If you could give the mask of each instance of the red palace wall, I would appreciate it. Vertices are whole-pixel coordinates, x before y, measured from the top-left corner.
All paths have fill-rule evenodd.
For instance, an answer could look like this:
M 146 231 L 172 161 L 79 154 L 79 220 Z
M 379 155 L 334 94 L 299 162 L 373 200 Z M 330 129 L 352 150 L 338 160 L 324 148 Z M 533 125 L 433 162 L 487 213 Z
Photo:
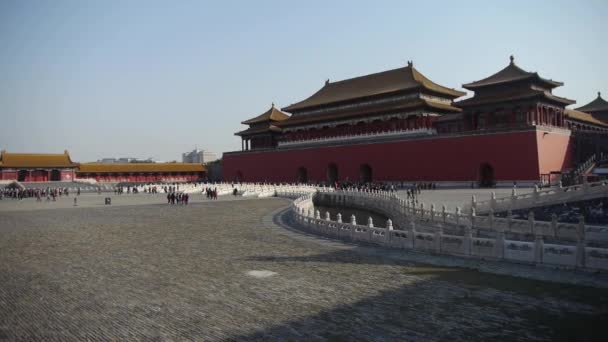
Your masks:
M 547 174 L 553 171 L 559 171 L 571 167 L 572 163 L 572 141 L 569 135 L 550 132 L 537 131 L 537 146 L 539 158 L 539 168 L 541 174 Z
M 0 173 L 0 179 L 3 180 L 16 180 L 17 178 L 17 171 L 13 171 L 3 170 Z
M 60 169 L 55 169 L 43 170 L 22 168 L 17 170 L 13 169 L 7 170 L 1 170 L 0 175 L 0 180 L 18 180 L 18 174 L 20 170 L 25 170 L 28 172 L 25 177 L 25 182 L 48 182 L 51 178 L 51 171 L 54 170 L 58 171 L 59 173 L 60 180 L 65 181 L 69 181 L 73 180 L 75 174 L 73 169 L 64 170 Z
M 493 167 L 495 179 L 499 181 L 539 181 L 541 172 L 560 171 L 570 163 L 570 136 L 553 133 L 546 135 L 541 131 L 526 131 L 497 133 L 493 134 L 444 137 L 385 143 L 306 148 L 299 149 L 236 153 L 223 154 L 223 176 L 225 181 L 234 181 L 241 172 L 243 181 L 297 182 L 298 168 L 303 167 L 307 169 L 308 180 L 312 182 L 327 180 L 327 169 L 330 162 L 337 165 L 339 181 L 358 181 L 360 177 L 360 165 L 365 164 L 371 165 L 373 181 L 479 181 L 480 166 L 486 162 Z

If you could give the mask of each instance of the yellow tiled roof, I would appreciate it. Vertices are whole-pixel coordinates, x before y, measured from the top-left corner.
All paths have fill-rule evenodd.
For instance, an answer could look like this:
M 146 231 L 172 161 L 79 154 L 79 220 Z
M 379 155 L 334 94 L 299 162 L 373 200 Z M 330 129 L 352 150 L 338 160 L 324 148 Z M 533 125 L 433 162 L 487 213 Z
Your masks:
M 572 119 L 573 119 L 590 123 L 596 125 L 606 127 L 608 127 L 608 124 L 604 123 L 604 122 L 597 119 L 590 114 L 576 110 L 570 109 L 565 109 L 565 114 Z
M 45 154 L 23 153 L 10 153 L 3 151 L 0 154 L 0 167 L 22 168 L 33 167 L 76 167 L 79 165 L 71 161 L 70 157 L 67 151 L 62 154 Z
M 205 172 L 206 168 L 202 164 L 194 163 L 132 163 L 116 164 L 94 163 L 82 163 L 76 173 L 135 173 L 158 172 Z

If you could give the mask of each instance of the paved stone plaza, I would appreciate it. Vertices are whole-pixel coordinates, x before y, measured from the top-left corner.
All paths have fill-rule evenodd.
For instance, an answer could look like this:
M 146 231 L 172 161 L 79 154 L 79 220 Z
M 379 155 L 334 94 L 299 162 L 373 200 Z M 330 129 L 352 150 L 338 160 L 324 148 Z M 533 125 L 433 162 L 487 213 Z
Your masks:
M 104 341 L 305 340 L 374 340 L 378 341 L 477 340 L 605 340 L 608 327 L 608 290 L 489 274 L 461 268 L 436 266 L 390 257 L 403 251 L 385 251 L 373 247 L 349 245 L 307 236 L 284 228 L 273 214 L 290 203 L 285 199 L 234 200 L 230 195 L 213 202 L 199 198 L 187 207 L 167 205 L 161 196 L 113 196 L 115 205 L 103 207 L 100 196 L 81 196 L 81 206 L 73 209 L 71 198 L 55 203 L 0 201 L 0 341 Z

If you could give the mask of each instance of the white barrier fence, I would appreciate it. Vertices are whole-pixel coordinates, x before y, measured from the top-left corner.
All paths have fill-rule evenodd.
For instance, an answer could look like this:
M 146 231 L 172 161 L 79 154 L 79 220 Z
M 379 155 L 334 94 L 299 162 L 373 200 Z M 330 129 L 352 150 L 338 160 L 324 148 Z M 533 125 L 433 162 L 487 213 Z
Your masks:
M 535 187 L 533 193 L 517 194 L 517 189 L 513 189 L 510 197 L 497 198 L 492 191 L 490 200 L 479 201 L 473 196 L 471 202 L 464 207 L 464 212 L 470 212 L 473 207 L 477 213 L 485 213 L 501 211 L 524 209 L 534 207 L 557 204 L 568 202 L 588 200 L 608 196 L 608 182 L 604 181 L 587 183 L 566 187 L 558 187 L 541 190 Z
M 403 248 L 428 252 L 477 258 L 484 258 L 552 265 L 577 268 L 608 270 L 608 249 L 603 247 L 608 240 L 608 228 L 602 227 L 586 226 L 582 220 L 577 224 L 535 221 L 532 215 L 528 220 L 502 219 L 491 217 L 479 217 L 472 214 L 467 217 L 458 213 L 447 213 L 444 208 L 437 213 L 434 208 L 426 209 L 422 206 L 418 208 L 410 206 L 403 200 L 385 192 L 369 192 L 347 191 L 325 192 L 319 190 L 320 199 L 336 204 L 352 207 L 362 207 L 387 214 L 395 219 L 387 221 L 386 228 L 374 227 L 371 217 L 365 225 L 358 224 L 354 215 L 345 223 L 339 215 L 332 221 L 328 212 L 323 215 L 314 209 L 312 192 L 293 201 L 292 210 L 296 220 L 300 226 L 313 233 L 350 241 L 363 241 L 391 247 Z

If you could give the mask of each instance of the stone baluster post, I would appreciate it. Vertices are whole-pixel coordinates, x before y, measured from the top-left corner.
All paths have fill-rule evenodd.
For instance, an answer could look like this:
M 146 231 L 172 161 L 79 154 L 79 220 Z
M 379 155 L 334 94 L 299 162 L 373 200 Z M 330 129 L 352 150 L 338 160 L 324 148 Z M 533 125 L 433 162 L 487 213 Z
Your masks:
M 342 215 L 339 213 L 337 213 L 336 219 L 338 223 L 342 223 Z
M 586 233 L 585 228 L 584 218 L 581 214 L 579 217 L 579 222 L 577 228 L 577 236 L 576 259 L 576 267 L 580 268 L 584 268 L 586 265 L 585 255 L 586 237 L 585 238 Z
M 532 215 L 532 224 L 533 232 L 535 237 L 534 244 L 534 259 L 535 263 L 540 264 L 543 262 L 544 243 L 543 236 L 542 228 L 534 223 L 534 218 L 533 220 L 534 215 Z
M 435 233 L 435 252 L 440 253 L 441 251 L 441 246 L 443 234 L 443 225 L 441 224 L 439 224 Z
M 513 207 L 515 203 L 517 194 L 517 191 L 515 187 L 513 187 L 511 195 L 511 207 Z
M 392 236 L 393 228 L 392 220 L 389 218 L 386 223 L 386 230 L 385 241 L 386 245 L 390 245 L 391 240 Z
M 323 218 L 327 221 L 330 221 L 331 220 L 329 211 L 326 211 L 325 216 L 325 218 Z
M 460 207 L 456 207 L 455 218 L 456 216 L 456 224 L 458 225 L 460 223 L 461 209 Z
M 434 222 L 435 211 L 435 207 L 434 204 L 431 204 L 430 209 L 430 221 L 433 222 Z
M 321 211 L 317 210 L 315 212 L 315 219 L 319 219 L 321 218 L 320 216 L 320 212 Z
M 472 211 L 476 209 L 477 205 L 476 200 L 476 196 L 474 195 L 472 195 L 471 200 L 471 209 Z
M 442 205 L 442 221 L 445 225 L 446 221 L 446 205 L 444 205 L 446 204 Z
M 420 219 L 423 219 L 424 217 L 424 203 L 420 203 Z
M 497 225 L 497 237 L 495 247 L 496 254 L 495 257 L 501 259 L 505 258 L 504 257 L 505 239 L 505 234 L 504 229 L 501 225 Z
M 463 242 L 464 248 L 463 253 L 466 255 L 471 255 L 472 234 L 472 230 L 474 222 L 472 219 L 471 222 L 465 226 Z M 471 218 L 473 217 L 472 215 Z
M 367 225 L 369 228 L 373 228 L 374 226 L 373 224 L 373 220 L 371 216 L 369 217 L 368 218 Z
M 407 235 L 406 248 L 408 248 L 415 249 L 415 233 L 416 235 L 415 227 L 415 223 L 414 219 L 411 215 L 409 218 L 409 223 L 407 227 Z
M 532 211 L 530 211 L 528 215 L 529 226 L 530 234 L 534 234 L 534 230 L 535 222 L 534 212 Z
M 538 185 L 535 184 L 534 186 L 533 193 L 533 198 L 535 203 L 538 202 L 539 196 L 539 190 Z
M 495 191 L 492 191 L 491 194 L 490 205 L 490 209 L 493 210 L 496 208 L 496 195 Z

